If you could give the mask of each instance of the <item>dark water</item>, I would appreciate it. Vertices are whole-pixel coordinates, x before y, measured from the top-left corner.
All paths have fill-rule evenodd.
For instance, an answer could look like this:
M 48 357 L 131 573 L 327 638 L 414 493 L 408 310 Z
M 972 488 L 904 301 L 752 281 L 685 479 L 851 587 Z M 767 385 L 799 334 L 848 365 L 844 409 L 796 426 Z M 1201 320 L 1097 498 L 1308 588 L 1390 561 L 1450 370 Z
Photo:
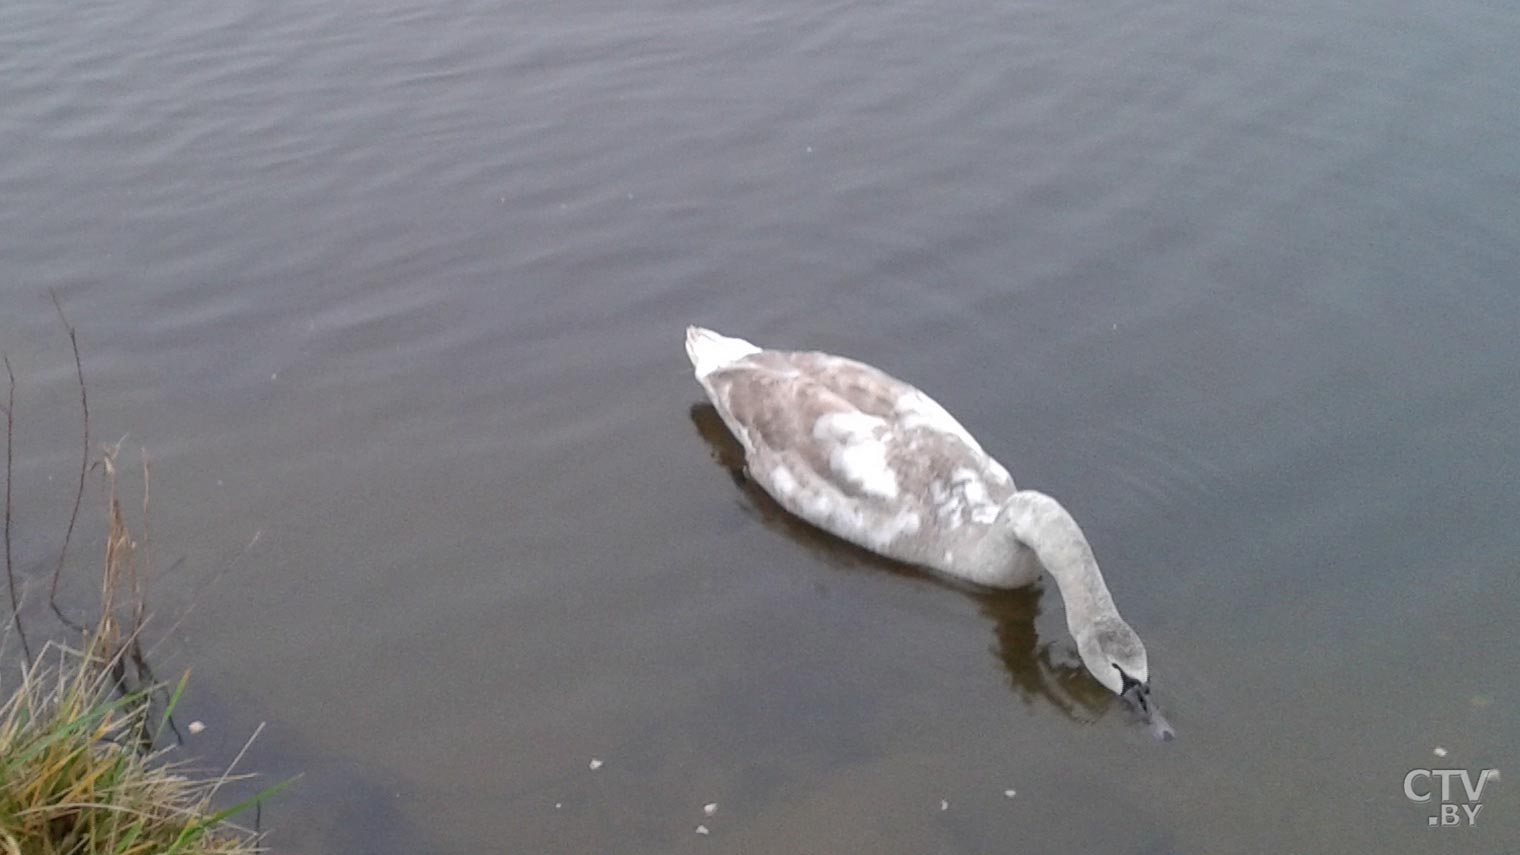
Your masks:
M 210 725 L 193 749 L 220 764 L 265 720 L 249 768 L 303 779 L 263 815 L 282 852 L 720 852 L 1500 853 L 1520 848 L 1520 693 L 1515 676 L 1520 423 L 1520 11 L 1498 0 L 1031 2 L 340 2 L 100 3 L 12 0 L 0 5 L 0 338 L 19 375 L 17 560 L 35 592 L 57 547 L 77 448 L 71 361 L 45 290 L 55 288 L 81 332 L 97 440 L 145 444 L 155 457 L 153 539 L 173 573 L 159 578 L 160 670 L 196 669 L 189 713 Z M 731 477 L 732 450 L 688 374 L 680 332 L 692 320 L 776 346 L 824 348 L 866 359 L 931 391 L 1028 485 L 1062 497 L 1086 527 L 1124 612 L 1149 645 L 1154 682 L 1183 738 L 1154 745 L 1077 669 L 1054 588 L 992 596 L 959 590 L 816 536 Z M 1474 829 L 1434 829 L 1402 792 L 1408 770 L 1500 768 Z M 77 551 L 85 561 L 100 544 L 90 515 Z

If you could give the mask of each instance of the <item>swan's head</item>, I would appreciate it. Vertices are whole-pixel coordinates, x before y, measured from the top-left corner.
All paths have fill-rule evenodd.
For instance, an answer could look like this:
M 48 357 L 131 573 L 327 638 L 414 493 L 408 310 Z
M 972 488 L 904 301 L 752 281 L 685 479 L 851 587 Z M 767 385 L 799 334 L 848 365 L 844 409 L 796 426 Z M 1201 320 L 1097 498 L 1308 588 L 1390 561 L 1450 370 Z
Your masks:
M 1151 731 L 1158 739 L 1171 740 L 1176 733 L 1158 710 L 1152 697 L 1145 647 L 1133 629 L 1119 617 L 1115 616 L 1097 622 L 1077 636 L 1079 652 L 1085 666 L 1099 682 L 1116 694 L 1149 725 Z

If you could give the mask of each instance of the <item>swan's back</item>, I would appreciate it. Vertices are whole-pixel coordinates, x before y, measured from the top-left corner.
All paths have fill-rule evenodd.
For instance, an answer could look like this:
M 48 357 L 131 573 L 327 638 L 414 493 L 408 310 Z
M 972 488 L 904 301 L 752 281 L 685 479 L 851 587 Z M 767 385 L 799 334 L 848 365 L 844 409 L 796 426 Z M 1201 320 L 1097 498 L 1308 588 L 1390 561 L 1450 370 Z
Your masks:
M 923 429 L 953 437 L 978 454 L 984 453 L 979 443 L 948 411 L 915 387 L 862 362 L 822 352 L 764 350 L 745 340 L 726 336 L 698 327 L 689 327 L 686 346 L 697 376 L 720 413 L 738 420 L 742 429 L 749 430 L 751 425 L 776 438 L 781 448 L 803 439 L 798 429 L 809 431 L 825 415 L 856 413 L 886 422 L 901 433 Z
M 687 345 L 696 373 L 718 413 L 744 447 L 750 476 L 787 510 L 843 538 L 894 558 L 937 567 L 960 576 L 972 576 L 965 563 L 986 560 L 984 534 L 1015 487 L 1012 480 L 955 418 L 920 390 L 865 363 L 825 353 L 767 350 L 699 328 L 689 329 Z

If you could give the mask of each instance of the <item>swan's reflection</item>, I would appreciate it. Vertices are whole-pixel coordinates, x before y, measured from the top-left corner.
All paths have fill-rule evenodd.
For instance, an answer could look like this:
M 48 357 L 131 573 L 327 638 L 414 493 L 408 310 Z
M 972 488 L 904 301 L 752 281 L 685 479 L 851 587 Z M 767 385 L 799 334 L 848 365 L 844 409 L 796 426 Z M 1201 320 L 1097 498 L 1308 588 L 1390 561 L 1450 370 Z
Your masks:
M 689 415 L 700 436 L 708 444 L 714 460 L 725 468 L 747 500 L 746 509 L 755 514 L 764 525 L 789 537 L 836 567 L 872 567 L 881 571 L 928 581 L 960 592 L 976 601 L 982 614 L 991 619 L 996 640 L 994 651 L 1008 676 L 1010 687 L 1028 704 L 1043 699 L 1074 720 L 1093 721 L 1109 707 L 1115 697 L 1090 676 L 1065 639 L 1039 642 L 1034 621 L 1040 610 L 1041 587 L 1032 586 L 1010 590 L 995 590 L 972 586 L 876 555 L 827 533 L 785 511 L 744 473 L 744 451 L 710 403 L 693 404 Z

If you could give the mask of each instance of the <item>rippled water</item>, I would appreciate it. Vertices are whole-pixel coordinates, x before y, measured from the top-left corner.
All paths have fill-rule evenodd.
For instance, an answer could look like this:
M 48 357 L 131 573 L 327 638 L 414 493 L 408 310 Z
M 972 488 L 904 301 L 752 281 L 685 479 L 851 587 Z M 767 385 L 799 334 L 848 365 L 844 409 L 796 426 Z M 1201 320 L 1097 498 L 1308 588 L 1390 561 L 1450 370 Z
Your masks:
M 1520 847 L 1515 781 L 1492 785 L 1475 829 L 1434 829 L 1401 789 L 1410 768 L 1496 768 L 1520 778 L 1520 692 L 1516 688 L 1520 323 L 1520 12 L 1496 0 L 1029 2 L 374 2 L 68 3 L 0 3 L 0 343 L 19 373 L 17 564 L 34 585 L 45 579 L 68 505 L 77 429 L 71 360 L 46 291 L 55 288 L 81 333 L 97 440 L 145 444 L 155 457 L 153 538 L 172 572 L 158 580 L 162 669 L 194 666 L 200 754 L 223 763 L 259 721 L 269 721 L 249 767 L 302 780 L 263 815 L 282 852 L 459 852 L 1501 852 Z M 1124 612 L 1150 647 L 1153 679 L 1183 738 L 1155 746 L 1077 668 L 1055 592 L 969 593 L 817 536 L 731 477 L 735 451 L 691 380 L 679 338 L 692 320 L 768 344 L 846 352 L 915 382 L 947 405 L 1027 485 L 1061 496 L 1086 527 Z

